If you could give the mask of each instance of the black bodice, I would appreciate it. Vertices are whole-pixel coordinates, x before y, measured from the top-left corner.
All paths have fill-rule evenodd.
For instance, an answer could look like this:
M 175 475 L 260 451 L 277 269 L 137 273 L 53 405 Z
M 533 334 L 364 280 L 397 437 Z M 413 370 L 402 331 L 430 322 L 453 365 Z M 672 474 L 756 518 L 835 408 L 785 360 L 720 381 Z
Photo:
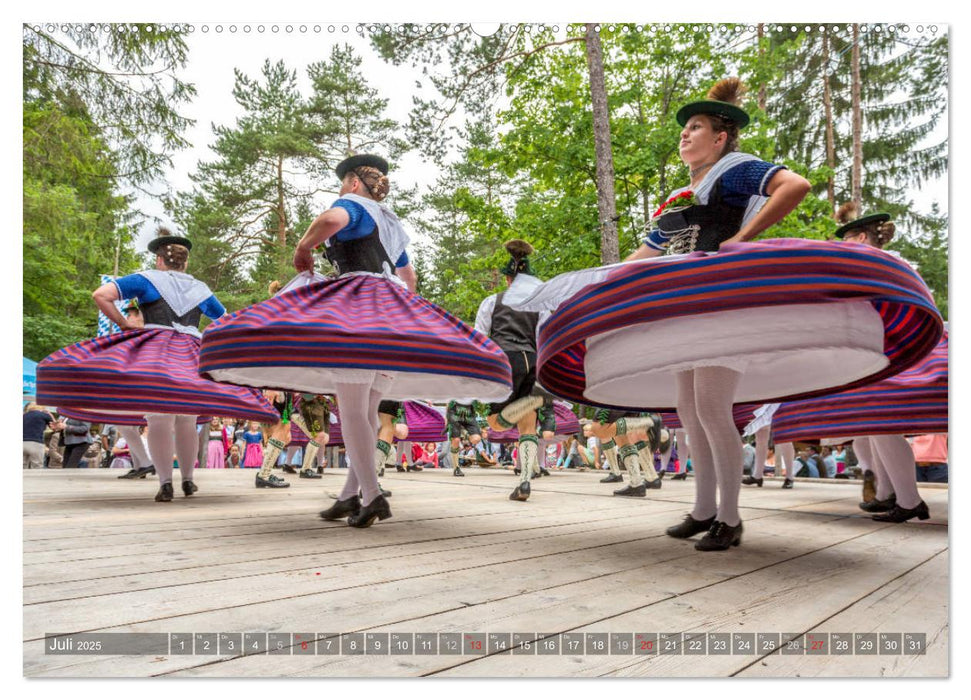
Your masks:
M 500 293 L 497 297 L 492 316 L 490 336 L 504 351 L 512 351 L 537 352 L 536 334 L 539 318 L 539 313 L 533 312 L 518 311 L 502 303 L 504 293 Z
M 202 315 L 201 310 L 197 305 L 180 317 L 161 296 L 158 300 L 141 304 L 140 308 L 145 324 L 151 324 L 171 327 L 176 323 L 183 326 L 198 328 Z
M 365 237 L 344 241 L 331 238 L 330 245 L 325 246 L 325 254 L 327 258 L 337 269 L 339 274 L 345 274 L 351 272 L 367 272 L 379 274 L 384 271 L 384 263 L 388 264 L 391 270 L 395 269 L 394 261 L 391 260 L 380 240 L 378 227 L 375 227 L 371 234 Z
M 670 240 L 668 253 L 686 253 L 695 251 L 716 252 L 722 243 L 736 235 L 741 227 L 745 208 L 731 205 L 725 202 L 721 195 L 720 181 L 714 185 L 706 205 L 697 204 L 678 211 L 662 213 L 657 222 L 658 227 Z

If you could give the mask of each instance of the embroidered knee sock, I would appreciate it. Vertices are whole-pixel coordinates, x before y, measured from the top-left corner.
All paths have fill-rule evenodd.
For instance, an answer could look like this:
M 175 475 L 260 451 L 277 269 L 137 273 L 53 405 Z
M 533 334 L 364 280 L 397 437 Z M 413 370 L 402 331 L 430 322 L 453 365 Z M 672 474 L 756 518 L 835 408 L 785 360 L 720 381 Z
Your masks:
M 612 439 L 610 441 L 603 443 L 602 450 L 609 467 L 611 474 L 619 476 L 621 472 L 618 462 L 618 458 L 616 442 Z
M 544 399 L 538 396 L 526 396 L 514 401 L 500 411 L 497 417 L 497 421 L 503 428 L 507 430 L 515 426 L 521 418 L 543 405 Z
M 391 446 L 388 442 L 378 439 L 376 445 L 374 460 L 375 464 L 375 471 L 379 472 L 389 458 Z
M 638 462 L 643 472 L 645 480 L 653 482 L 658 479 L 658 475 L 654 465 L 654 456 L 652 447 L 649 442 L 644 441 L 640 441 L 635 444 L 638 451 Z
M 538 436 L 526 434 L 519 437 L 518 443 L 521 468 L 521 483 L 529 481 L 533 472 L 538 473 Z
M 263 462 L 260 470 L 258 476 L 263 479 L 267 479 L 272 472 L 272 468 L 276 463 L 279 456 L 286 447 L 285 443 L 275 438 L 269 438 L 265 452 Z
M 654 420 L 649 417 L 624 417 L 617 420 L 615 424 L 616 435 L 625 435 L 631 432 L 650 429 L 654 424 Z
M 620 456 L 628 472 L 630 481 L 630 486 L 635 487 L 640 486 L 644 480 L 641 471 L 638 456 L 638 451 L 636 445 L 627 444 L 620 448 Z
M 304 469 L 313 469 L 314 467 L 315 459 L 320 447 L 319 443 L 312 439 L 310 439 L 305 449 L 302 467 Z

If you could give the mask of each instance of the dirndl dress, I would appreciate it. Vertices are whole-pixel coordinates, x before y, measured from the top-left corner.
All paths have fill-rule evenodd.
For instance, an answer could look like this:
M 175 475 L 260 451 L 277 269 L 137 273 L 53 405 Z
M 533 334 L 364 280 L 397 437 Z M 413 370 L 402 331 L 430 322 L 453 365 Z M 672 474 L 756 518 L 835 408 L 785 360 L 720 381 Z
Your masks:
M 383 274 L 352 272 L 333 279 L 302 273 L 272 298 L 226 316 L 208 326 L 203 334 L 199 373 L 216 381 L 246 386 L 334 395 L 337 383 L 368 383 L 379 372 L 394 378 L 384 398 L 395 401 L 410 398 L 445 400 L 462 397 L 487 401 L 504 399 L 511 390 L 510 367 L 506 356 L 495 343 L 455 317 Z
M 263 421 L 276 419 L 276 412 L 261 394 L 251 389 L 224 385 L 199 377 L 197 366 L 201 342 L 198 330 L 188 326 L 175 327 L 173 319 L 194 317 L 197 324 L 199 314 L 195 309 L 182 310 L 185 301 L 178 290 L 190 289 L 197 297 L 212 296 L 207 287 L 190 276 L 179 272 L 174 292 L 164 288 L 164 296 L 152 303 L 151 312 L 143 305 L 146 328 L 119 332 L 76 343 L 57 351 L 40 362 L 37 371 L 37 400 L 45 405 L 96 413 L 117 424 L 140 424 L 145 414 L 167 414 L 201 416 L 221 416 Z M 146 271 L 123 279 L 147 279 L 161 285 L 165 274 L 160 271 Z M 122 423 L 126 416 L 135 422 Z
M 568 400 L 605 407 L 676 411 L 676 375 L 682 371 L 707 366 L 731 367 L 742 373 L 734 401 L 738 403 L 794 400 L 872 383 L 910 368 L 934 349 L 943 331 L 943 321 L 924 282 L 905 262 L 869 246 L 796 239 L 772 239 L 760 242 L 723 245 L 718 253 L 694 253 L 654 258 L 561 275 L 540 288 L 518 308 L 535 311 L 554 310 L 539 334 L 538 380 L 552 392 Z
M 777 443 L 813 440 L 842 443 L 858 436 L 883 435 L 910 435 L 948 432 L 948 405 L 949 383 L 948 360 L 948 337 L 947 333 L 928 356 L 908 370 L 877 383 L 812 399 L 782 403 L 772 418 L 773 437 Z

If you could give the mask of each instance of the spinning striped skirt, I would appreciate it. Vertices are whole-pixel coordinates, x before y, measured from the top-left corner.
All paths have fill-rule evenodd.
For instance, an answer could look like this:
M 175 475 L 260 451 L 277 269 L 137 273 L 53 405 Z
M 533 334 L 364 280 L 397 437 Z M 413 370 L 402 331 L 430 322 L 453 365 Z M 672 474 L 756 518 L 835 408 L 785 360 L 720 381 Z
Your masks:
M 376 275 L 354 274 L 293 288 L 270 299 L 221 318 L 205 329 L 199 366 L 200 374 L 218 381 L 248 386 L 333 394 L 337 383 L 368 382 L 376 371 L 394 376 L 393 385 L 383 398 L 445 400 L 464 396 L 493 402 L 504 399 L 511 392 L 511 370 L 505 354 L 495 343 L 442 309 L 393 282 Z
M 141 424 L 144 415 L 154 413 L 229 417 L 267 422 L 278 421 L 278 414 L 260 393 L 252 389 L 221 384 L 200 377 L 197 370 L 200 339 L 174 330 L 154 328 L 127 331 L 80 342 L 57 351 L 43 360 L 37 367 L 37 399 L 39 403 L 98 416 L 105 422 L 121 423 L 127 417 L 134 422 L 126 424 Z
M 878 381 L 913 366 L 933 350 L 943 331 L 942 319 L 923 280 L 903 261 L 874 248 L 850 243 L 833 243 L 796 239 L 771 239 L 763 242 L 725 245 L 721 251 L 655 258 L 563 275 L 547 283 L 517 308 L 534 311 L 556 309 L 540 330 L 537 380 L 548 390 L 568 400 L 607 407 L 670 411 L 676 406 L 676 373 L 705 366 L 729 367 L 743 373 L 734 401 L 744 403 L 810 397 Z
M 829 438 L 845 438 L 883 434 L 919 434 L 948 432 L 948 340 L 946 334 L 932 353 L 917 365 L 895 376 L 870 385 L 813 399 L 783 403 L 772 418 L 773 439 L 778 443 Z

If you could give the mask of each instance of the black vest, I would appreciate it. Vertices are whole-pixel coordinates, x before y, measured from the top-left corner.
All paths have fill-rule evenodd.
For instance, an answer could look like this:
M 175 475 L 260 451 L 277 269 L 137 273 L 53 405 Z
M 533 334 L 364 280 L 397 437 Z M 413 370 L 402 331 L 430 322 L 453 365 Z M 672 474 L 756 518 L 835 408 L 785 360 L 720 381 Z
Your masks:
M 376 226 L 370 235 L 360 238 L 344 241 L 339 241 L 334 237 L 330 239 L 330 245 L 325 246 L 325 253 L 328 260 L 333 264 L 340 274 L 352 272 L 367 272 L 381 274 L 384 269 L 384 263 L 388 264 L 391 270 L 395 270 L 395 265 L 388 255 L 379 237 L 379 231 Z
M 158 300 L 140 304 L 140 308 L 145 324 L 152 324 L 171 327 L 175 323 L 197 329 L 201 319 L 202 312 L 197 305 L 181 316 L 177 315 L 161 296 Z
M 711 252 L 718 251 L 720 244 L 736 235 L 740 229 L 745 209 L 728 204 L 722 200 L 719 181 L 713 187 L 706 205 L 697 204 L 680 211 L 662 214 L 657 221 L 658 228 L 667 235 L 671 235 L 668 253 L 687 253 L 696 251 Z M 690 228 L 694 230 L 684 231 Z
M 490 336 L 504 351 L 521 351 L 537 353 L 536 334 L 539 318 L 539 312 L 527 312 L 515 310 L 501 303 L 505 292 L 498 294 L 492 316 Z

